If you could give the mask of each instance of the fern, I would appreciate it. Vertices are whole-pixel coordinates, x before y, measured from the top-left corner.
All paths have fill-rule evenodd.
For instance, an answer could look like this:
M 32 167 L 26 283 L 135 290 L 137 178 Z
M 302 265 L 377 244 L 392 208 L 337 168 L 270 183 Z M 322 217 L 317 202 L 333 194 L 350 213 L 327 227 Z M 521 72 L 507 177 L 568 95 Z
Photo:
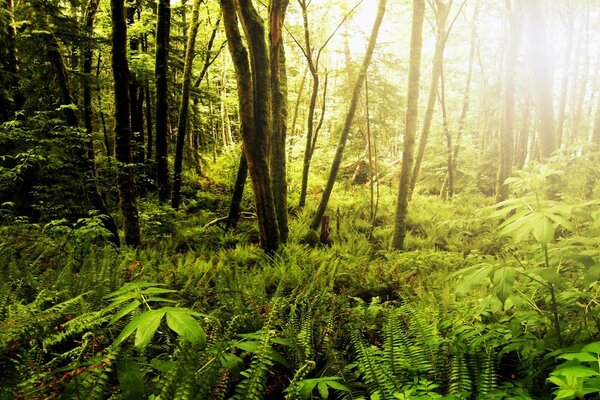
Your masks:
M 275 332 L 272 330 L 268 330 L 262 335 L 262 339 L 256 352 L 253 357 L 249 368 L 241 373 L 244 378 L 236 387 L 236 394 L 232 399 L 249 400 L 255 400 L 262 399 L 262 394 L 266 385 L 267 376 L 270 370 L 273 365 L 273 361 L 268 353 L 272 350 L 271 344 Z
M 496 362 L 497 358 L 495 350 L 487 349 L 485 352 L 478 354 L 478 360 L 480 365 L 480 369 L 478 379 L 478 398 L 484 399 L 492 393 L 492 392 L 498 388 L 498 382 L 496 368 Z
M 472 381 L 469 372 L 468 364 L 464 353 L 460 353 L 451 358 L 451 364 L 449 380 L 449 394 L 460 396 L 467 398 L 472 391 Z
M 392 399 L 394 393 L 399 390 L 398 386 L 395 381 L 389 366 L 385 363 L 381 363 L 382 359 L 381 352 L 374 346 L 368 346 L 358 331 L 354 330 L 351 333 L 351 340 L 356 353 L 356 364 L 360 373 L 372 394 L 384 399 Z

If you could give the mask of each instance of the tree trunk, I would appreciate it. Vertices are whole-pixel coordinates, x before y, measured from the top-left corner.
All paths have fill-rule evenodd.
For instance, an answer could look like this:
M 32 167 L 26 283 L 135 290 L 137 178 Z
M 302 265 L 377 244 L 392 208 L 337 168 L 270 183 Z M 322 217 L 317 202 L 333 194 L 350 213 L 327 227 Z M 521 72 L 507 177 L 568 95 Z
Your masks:
M 317 210 L 311 222 L 310 229 L 316 231 L 322 220 L 337 177 L 337 175 L 342 160 L 345 147 L 351 128 L 360 95 L 377 41 L 379 30 L 385 12 L 386 0 L 379 0 L 376 18 L 370 35 L 365 55 L 354 86 L 348 110 L 345 119 L 337 149 L 332 164 L 327 183 Z
M 248 165 L 243 151 L 242 150 L 235 183 L 231 201 L 229 213 L 226 224 L 226 229 L 235 229 L 239 220 L 241 208 L 241 202 L 243 198 L 243 194 L 248 173 Z
M 130 123 L 132 139 L 135 141 L 136 145 L 135 151 L 132 157 L 135 161 L 140 163 L 143 162 L 144 157 L 143 146 L 144 145 L 142 132 L 143 128 L 142 109 L 139 105 L 138 96 L 141 89 L 140 84 L 135 74 L 130 71 L 129 84 L 130 111 L 131 115 Z M 127 8 L 127 20 L 129 25 L 133 25 L 135 19 L 135 15 L 140 5 L 139 0 L 133 0 Z M 129 38 L 129 44 L 130 52 L 132 56 L 138 53 L 139 49 L 139 38 L 132 35 Z
M 170 192 L 168 158 L 168 143 L 167 139 L 168 133 L 168 58 L 170 23 L 171 15 L 170 4 L 170 0 L 159 0 L 157 14 L 156 45 L 155 72 L 156 96 L 156 109 L 155 113 L 156 121 L 156 152 L 158 197 L 160 203 L 167 203 Z
M 569 11 L 569 15 L 566 16 L 565 27 L 566 31 L 567 45 L 565 57 L 565 62 L 563 68 L 562 82 L 557 129 L 556 138 L 557 136 L 557 148 L 560 149 L 563 141 L 564 128 L 566 117 L 566 107 L 568 90 L 570 79 L 570 74 L 569 74 L 571 63 L 571 56 L 573 48 L 574 30 L 574 19 L 575 17 L 571 9 Z
M 118 180 L 120 199 L 120 204 L 123 216 L 126 243 L 131 246 L 139 246 L 141 241 L 133 176 L 131 165 L 131 151 L 130 147 L 131 135 L 130 127 L 129 70 L 127 56 L 127 26 L 125 16 L 124 0 L 111 0 L 112 34 L 112 67 L 114 79 L 115 103 L 115 122 L 116 156 L 119 163 Z
M 91 74 L 92 72 L 93 52 L 91 44 L 87 43 L 83 53 L 83 72 L 84 76 L 83 83 L 83 89 L 84 123 L 88 140 L 87 149 L 88 158 L 93 162 L 95 158 L 93 143 L 93 126 L 92 119 L 93 115 L 92 100 Z M 90 40 L 93 33 L 94 18 L 98 8 L 99 0 L 90 0 L 86 14 L 85 23 L 85 30 L 88 37 L 87 39 Z
M 179 106 L 178 128 L 175 159 L 174 164 L 174 177 L 173 181 L 172 206 L 174 209 L 178 209 L 180 201 L 181 177 L 182 172 L 183 152 L 188 122 L 189 100 L 190 95 L 191 77 L 193 62 L 195 55 L 195 46 L 196 38 L 199 26 L 199 8 L 202 0 L 194 0 L 192 11 L 191 21 L 189 25 L 185 57 L 182 86 L 180 108 Z
M 277 218 L 280 239 L 283 244 L 287 241 L 289 230 L 288 226 L 286 160 L 286 143 L 288 108 L 287 94 L 287 75 L 285 63 L 285 51 L 283 41 L 283 23 L 289 0 L 273 0 L 271 4 L 270 17 L 270 61 L 273 116 L 272 125 L 271 156 L 271 177 L 274 201 Z
M 6 0 L 6 8 L 8 15 L 8 32 L 6 53 L 7 61 L 7 66 L 8 72 L 12 75 L 10 79 L 13 92 L 14 111 L 21 111 L 25 102 L 25 98 L 20 88 L 19 76 L 18 75 L 19 70 L 16 49 L 16 36 L 17 32 L 15 27 L 13 25 L 14 21 L 13 14 L 13 0 Z
M 273 251 L 277 249 L 280 239 L 270 179 L 269 162 L 269 137 L 271 133 L 271 123 L 270 72 L 264 25 L 250 1 L 238 2 L 238 9 L 249 47 L 252 70 L 250 66 L 248 52 L 244 46 L 238 26 L 238 21 L 234 0 L 221 0 L 225 28 L 228 44 L 236 72 L 241 122 L 241 129 L 244 145 L 244 151 L 254 191 L 254 198 L 258 222 L 260 245 L 266 251 Z
M 428 138 L 435 109 L 435 104 L 438 93 L 439 82 L 442 71 L 442 66 L 446 42 L 449 34 L 449 30 L 446 26 L 447 21 L 453 0 L 449 0 L 447 4 L 439 0 L 435 0 L 436 7 L 435 14 L 437 22 L 437 36 L 431 76 L 431 80 L 427 103 L 427 107 L 425 111 L 418 149 L 415 160 L 410 179 L 410 193 L 413 193 L 417 181 L 425 151 Z
M 545 21 L 538 0 L 521 0 L 525 5 L 528 16 L 528 20 L 527 27 L 530 44 L 530 61 L 533 71 L 533 77 L 534 89 L 538 100 L 539 130 L 539 141 L 540 155 L 542 160 L 546 160 L 557 148 L 557 143 L 555 133 L 554 115 L 552 102 L 553 96 L 553 87 L 549 68 L 548 47 Z
M 404 242 L 406 234 L 406 220 L 410 190 L 410 176 L 413 164 L 418 112 L 420 69 L 422 46 L 422 36 L 425 8 L 424 0 L 414 0 L 413 5 L 412 26 L 410 46 L 407 103 L 407 107 L 403 145 L 402 162 L 394 228 L 393 247 L 398 250 L 404 249 Z
M 503 113 L 499 146 L 500 154 L 500 160 L 496 183 L 496 201 L 499 202 L 506 200 L 509 194 L 509 186 L 503 182 L 510 177 L 513 163 L 514 141 L 515 90 L 516 84 L 517 65 L 520 48 L 522 28 L 515 9 L 511 9 L 511 2 L 507 2 L 507 8 L 510 30 L 510 34 L 507 52 L 505 62 L 504 91 L 503 98 Z

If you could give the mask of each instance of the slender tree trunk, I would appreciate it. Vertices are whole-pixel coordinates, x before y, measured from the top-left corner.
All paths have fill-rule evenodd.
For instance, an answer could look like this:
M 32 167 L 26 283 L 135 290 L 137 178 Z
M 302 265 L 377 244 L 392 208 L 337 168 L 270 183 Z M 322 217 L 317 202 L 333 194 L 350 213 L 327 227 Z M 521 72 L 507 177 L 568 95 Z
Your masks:
M 244 145 L 244 151 L 254 191 L 254 198 L 258 222 L 260 242 L 262 248 L 266 251 L 273 251 L 277 249 L 280 240 L 270 179 L 269 162 L 269 137 L 271 133 L 271 125 L 270 72 L 264 25 L 253 5 L 247 1 L 238 3 L 241 20 L 249 47 L 252 70 L 250 66 L 248 52 L 244 46 L 238 26 L 238 20 L 234 0 L 221 0 L 221 6 L 228 43 L 236 72 L 241 122 L 241 129 Z
M 6 0 L 6 8 L 8 16 L 8 32 L 6 53 L 7 59 L 7 67 L 8 71 L 11 75 L 10 79 L 10 83 L 12 87 L 14 107 L 15 111 L 19 111 L 22 110 L 25 102 L 25 98 L 23 93 L 20 88 L 19 75 L 18 77 L 19 69 L 16 48 L 16 39 L 17 31 L 13 24 L 14 23 L 13 10 L 13 0 Z
M 440 76 L 440 92 L 439 99 L 442 112 L 442 121 L 444 136 L 446 140 L 447 152 L 447 178 L 440 192 L 441 197 L 448 199 L 452 199 L 454 192 L 453 148 L 452 135 L 449 128 L 448 115 L 446 105 L 445 82 L 445 77 L 442 65 L 442 72 Z
M 413 165 L 414 152 L 418 113 L 419 87 L 420 77 L 420 69 L 422 45 L 422 36 L 425 8 L 425 4 L 424 0 L 413 0 L 412 30 L 411 33 L 409 67 L 408 80 L 407 109 L 403 144 L 402 163 L 394 228 L 393 247 L 398 250 L 403 250 L 407 230 L 406 221 L 410 188 L 410 176 Z
M 329 199 L 331 195 L 343 156 L 345 147 L 352 125 L 358 102 L 363 86 L 371 59 L 374 52 L 380 27 L 385 13 L 386 0 L 379 0 L 376 17 L 369 39 L 365 55 L 354 86 L 348 110 L 345 119 L 336 151 L 332 164 L 327 183 L 322 196 L 320 203 L 310 225 L 311 231 L 316 231 L 322 220 L 326 210 Z
M 566 18 L 565 24 L 567 43 L 565 58 L 565 62 L 563 68 L 562 82 L 557 129 L 557 148 L 560 149 L 563 141 L 565 120 L 566 120 L 566 107 L 568 90 L 570 79 L 571 53 L 572 55 L 574 32 L 574 15 L 571 11 L 567 11 L 570 13 Z
M 299 108 L 300 102 L 302 98 L 303 93 L 306 82 L 306 75 L 308 71 L 306 69 L 302 76 L 302 78 L 299 89 L 297 95 L 293 113 L 291 125 L 292 133 L 294 136 L 297 130 L 296 125 L 299 113 Z
M 503 182 L 511 175 L 513 162 L 514 144 L 514 131 L 515 97 L 517 66 L 521 40 L 522 28 L 515 10 L 510 8 L 511 4 L 507 2 L 507 10 L 510 28 L 508 50 L 506 55 L 505 64 L 504 90 L 503 97 L 503 114 L 501 127 L 500 142 L 499 148 L 500 152 L 500 160 L 496 183 L 496 202 L 507 200 L 509 193 L 509 186 Z
M 453 147 L 451 172 L 455 181 L 457 172 L 458 158 L 461 140 L 465 130 L 465 124 L 470 106 L 470 97 L 473 69 L 475 58 L 475 54 L 477 38 L 477 21 L 479 10 L 479 3 L 477 3 L 475 9 L 472 21 L 469 57 L 469 64 L 467 72 L 465 86 L 463 94 L 463 99 L 461 113 L 458 121 L 458 125 L 456 139 Z M 449 197 L 453 197 L 454 189 L 448 193 Z M 449 179 L 450 171 L 448 171 L 446 177 L 446 181 Z
M 120 196 L 120 204 L 123 216 L 126 243 L 131 246 L 139 246 L 141 241 L 135 192 L 133 174 L 130 164 L 132 160 L 130 145 L 131 136 L 130 125 L 129 72 L 127 56 L 127 29 L 124 0 L 111 0 L 112 34 L 112 67 L 114 79 L 115 101 L 115 121 L 116 155 L 119 164 L 118 181 Z
M 156 42 L 155 76 L 156 92 L 156 109 L 155 113 L 156 121 L 156 152 L 158 195 L 159 203 L 167 203 L 170 192 L 168 158 L 168 56 L 169 45 L 171 11 L 170 8 L 170 0 L 159 0 L 158 4 L 157 19 Z
M 272 104 L 273 110 L 271 152 L 271 178 L 280 239 L 283 244 L 287 241 L 289 231 L 288 226 L 286 160 L 286 143 L 288 110 L 287 91 L 287 75 L 285 63 L 285 51 L 283 41 L 283 24 L 289 0 L 272 0 L 270 14 L 270 57 Z
M 95 158 L 93 143 L 93 126 L 92 119 L 93 115 L 92 100 L 92 93 L 91 78 L 93 58 L 93 52 L 91 44 L 87 43 L 83 53 L 83 71 L 84 75 L 83 86 L 84 118 L 84 123 L 88 139 L 87 150 L 88 157 L 92 162 Z M 90 0 L 86 13 L 85 24 L 85 30 L 89 40 L 93 34 L 94 18 L 98 8 L 99 0 Z
M 192 11 L 191 21 L 189 25 L 186 49 L 183 76 L 180 107 L 179 108 L 178 129 L 174 167 L 173 191 L 172 196 L 172 208 L 178 209 L 180 201 L 181 178 L 183 158 L 183 151 L 186 138 L 186 133 L 187 129 L 192 67 L 195 54 L 195 46 L 196 38 L 199 26 L 199 8 L 202 0 L 194 0 Z
M 552 102 L 553 96 L 553 87 L 550 72 L 547 37 L 545 23 L 539 2 L 538 0 L 521 0 L 525 5 L 528 17 L 527 23 L 530 46 L 530 64 L 533 70 L 533 75 L 534 87 L 539 105 L 538 109 L 539 121 L 539 138 L 540 156 L 544 161 L 557 149 L 557 142 L 555 132 L 554 115 Z
M 248 165 L 243 151 L 242 151 L 238 168 L 237 174 L 231 201 L 229 213 L 226 224 L 226 229 L 235 229 L 239 220 L 241 208 L 241 202 L 243 198 L 243 194 L 248 174 Z
M 135 161 L 140 163 L 144 161 L 143 140 L 143 128 L 142 109 L 139 105 L 138 99 L 140 90 L 142 89 L 135 73 L 130 72 L 129 85 L 130 111 L 131 115 L 130 124 L 132 137 L 137 146 L 132 156 Z M 127 20 L 129 25 L 133 25 L 135 19 L 135 15 L 140 5 L 139 0 L 133 0 L 131 4 L 127 9 Z M 135 55 L 139 50 L 139 37 L 130 34 L 129 41 L 129 46 L 131 55 Z
M 446 25 L 453 0 L 449 0 L 447 4 L 439 0 L 435 0 L 436 6 L 435 12 L 437 23 L 437 36 L 431 76 L 431 80 L 427 103 L 427 107 L 425 111 L 418 149 L 411 174 L 410 189 L 411 195 L 414 190 L 418 177 L 425 151 L 435 109 L 435 103 L 437 98 L 445 47 L 449 32 Z

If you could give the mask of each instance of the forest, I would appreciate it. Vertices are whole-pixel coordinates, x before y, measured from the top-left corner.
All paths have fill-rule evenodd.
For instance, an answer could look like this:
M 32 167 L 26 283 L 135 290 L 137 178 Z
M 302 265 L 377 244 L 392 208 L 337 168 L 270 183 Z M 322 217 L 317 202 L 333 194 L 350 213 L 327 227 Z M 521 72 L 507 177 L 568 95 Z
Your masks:
M 600 1 L 591 0 L 0 0 L 0 399 L 300 400 L 315 399 L 355 400 L 501 400 L 600 399 Z

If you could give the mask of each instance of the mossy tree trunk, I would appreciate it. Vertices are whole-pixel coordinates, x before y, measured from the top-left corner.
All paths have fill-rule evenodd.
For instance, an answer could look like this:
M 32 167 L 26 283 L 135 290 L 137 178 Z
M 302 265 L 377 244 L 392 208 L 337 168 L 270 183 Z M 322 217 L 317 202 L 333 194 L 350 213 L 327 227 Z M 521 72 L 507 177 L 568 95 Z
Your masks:
M 99 0 L 90 0 L 86 11 L 85 24 L 85 32 L 88 42 L 87 42 L 83 52 L 83 97 L 84 119 L 84 124 L 86 131 L 88 141 L 87 148 L 87 152 L 89 160 L 94 160 L 95 156 L 93 144 L 93 118 L 92 95 L 92 87 L 91 83 L 92 75 L 93 51 L 90 41 L 93 34 L 94 20 L 99 4 Z
M 340 137 L 327 182 L 318 207 L 310 225 L 311 231 L 316 231 L 320 225 L 326 210 L 328 202 L 332 192 L 342 160 L 346 144 L 352 125 L 358 103 L 366 77 L 367 71 L 374 52 L 380 27 L 385 13 L 386 0 L 379 0 L 376 17 L 372 29 L 364 58 L 354 85 L 349 107 L 345 118 Z
M 155 130 L 156 134 L 156 161 L 158 193 L 159 203 L 165 203 L 168 201 L 170 192 L 168 158 L 168 143 L 167 139 L 168 129 L 168 53 L 170 31 L 170 23 L 171 17 L 170 0 L 159 0 L 157 14 L 156 45 L 155 68 L 156 102 L 156 110 L 155 112 L 156 124 Z
M 410 175 L 412 170 L 413 164 L 418 112 L 419 89 L 420 75 L 420 67 L 422 47 L 422 36 L 425 8 L 424 0 L 413 0 L 413 7 L 412 24 L 410 48 L 408 82 L 407 105 L 405 128 L 403 143 L 402 161 L 394 228 L 393 247 L 398 250 L 404 249 L 404 242 L 406 234 L 406 220 L 410 190 Z
M 269 141 L 271 133 L 271 112 L 270 73 L 268 50 L 265 38 L 265 26 L 250 0 L 221 0 L 221 5 L 226 34 L 236 73 L 241 121 L 241 130 L 244 146 L 244 151 L 253 187 L 261 248 L 267 251 L 273 251 L 278 247 L 280 239 L 271 184 L 269 162 Z M 245 47 L 238 26 L 238 12 L 246 35 L 249 51 Z
M 444 0 L 431 0 L 430 2 L 435 14 L 436 22 L 436 42 L 431 75 L 431 80 L 425 113 L 419 141 L 418 150 L 415 159 L 410 178 L 410 189 L 411 195 L 415 187 L 419 174 L 425 152 L 432 121 L 435 109 L 435 104 L 438 94 L 439 84 L 443 66 L 443 60 L 445 47 L 450 30 L 447 26 L 448 16 L 454 0 L 448 0 L 445 4 Z
M 187 43 L 185 53 L 183 77 L 177 129 L 177 134 L 176 151 L 174 163 L 174 171 L 172 201 L 171 204 L 174 209 L 178 209 L 180 201 L 181 177 L 182 173 L 183 153 L 187 130 L 192 67 L 195 54 L 195 48 L 196 38 L 199 26 L 199 8 L 202 0 L 194 0 L 191 19 L 188 30 Z
M 506 179 L 510 177 L 513 163 L 514 143 L 514 128 L 516 77 L 518 59 L 520 48 L 522 28 L 517 14 L 517 10 L 511 7 L 511 3 L 507 2 L 507 11 L 510 29 L 508 47 L 505 62 L 504 74 L 503 109 L 499 146 L 500 154 L 500 160 L 496 183 L 496 201 L 500 202 L 506 200 L 509 194 L 509 186 L 504 183 Z
M 131 140 L 130 120 L 129 71 L 127 56 L 127 27 L 124 0 L 111 0 L 112 40 L 112 67 L 114 80 L 115 102 L 115 110 L 114 114 L 115 122 L 116 158 L 119 163 L 118 182 L 120 197 L 120 205 L 123 217 L 126 243 L 132 246 L 139 246 L 141 242 L 140 231 L 133 176 L 131 165 L 132 160 L 130 144 Z
M 553 152 L 557 149 L 557 142 L 555 133 L 555 129 L 553 105 L 553 86 L 550 73 L 550 67 L 546 27 L 539 1 L 537 0 L 521 0 L 527 13 L 528 17 L 526 26 L 530 44 L 529 60 L 532 70 L 534 89 L 537 98 L 539 123 L 539 144 L 540 156 L 542 160 L 548 159 Z
M 271 177 L 276 214 L 281 242 L 286 242 L 288 237 L 287 192 L 286 161 L 286 143 L 288 108 L 287 93 L 287 75 L 285 61 L 285 51 L 283 41 L 283 23 L 289 0 L 272 0 L 270 12 L 270 61 L 273 116 L 272 123 L 271 158 Z

